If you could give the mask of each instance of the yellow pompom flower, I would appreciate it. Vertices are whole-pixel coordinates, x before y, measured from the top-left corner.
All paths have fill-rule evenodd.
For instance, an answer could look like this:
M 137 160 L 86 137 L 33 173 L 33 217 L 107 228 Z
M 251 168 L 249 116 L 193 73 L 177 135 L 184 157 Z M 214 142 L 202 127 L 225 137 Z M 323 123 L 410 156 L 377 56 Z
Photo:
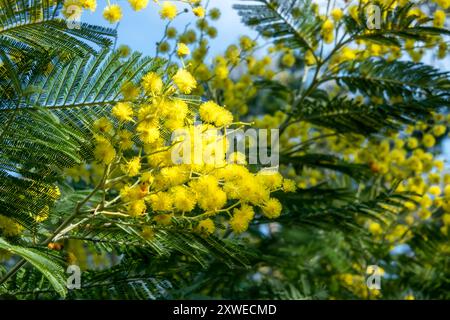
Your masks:
M 130 104 L 131 103 L 127 103 L 119 102 L 112 109 L 112 114 L 120 121 L 126 122 L 127 121 L 131 121 L 133 116 L 133 110 Z
M 91 10 L 89 11 L 94 12 L 96 10 L 97 4 L 96 0 L 81 0 L 81 2 L 80 2 L 83 8 L 86 9 Z
M 179 69 L 176 73 L 172 78 L 175 84 L 182 93 L 186 94 L 190 94 L 197 86 L 197 82 L 193 76 L 187 70 L 183 69 Z
M 109 133 L 113 130 L 113 126 L 111 122 L 105 117 L 102 117 L 95 121 L 93 126 L 96 131 L 104 133 Z
M 234 209 L 233 213 L 234 213 L 232 217 L 229 222 L 231 227 L 233 231 L 234 232 L 238 234 L 246 231 L 248 228 L 250 222 L 253 218 L 254 215 L 253 208 L 249 206 L 244 205 L 239 209 Z
M 177 13 L 177 9 L 176 5 L 170 2 L 166 1 L 167 2 L 163 2 L 160 12 L 159 12 L 162 19 L 165 19 L 172 20 L 176 17 Z
M 446 198 L 450 198 L 450 185 L 446 185 L 444 189 L 444 195 Z
M 444 133 L 445 135 L 446 130 L 447 130 L 445 125 L 437 125 L 433 127 L 432 130 L 434 136 L 439 137 L 443 135 Z
M 111 23 L 115 23 L 121 20 L 122 16 L 122 10 L 120 6 L 116 4 L 112 4 L 114 5 L 109 5 L 105 8 L 103 12 L 103 16 L 107 21 Z
M 11 219 L 2 215 L 0 215 L 0 229 L 5 236 L 16 236 L 20 234 L 23 230 L 24 228 L 20 225 L 15 222 Z
M 441 188 L 439 186 L 435 185 L 436 186 L 431 186 L 428 190 L 429 193 L 435 196 L 439 196 L 441 193 Z
M 132 136 L 132 134 L 130 131 L 122 130 L 118 132 L 118 141 L 119 145 L 122 150 L 128 150 L 132 148 L 133 146 L 133 141 L 131 140 Z
M 130 5 L 134 11 L 139 11 L 147 7 L 148 3 L 148 0 L 129 0 L 127 1 L 131 4 Z
M 163 88 L 163 82 L 161 78 L 157 73 L 153 72 L 148 73 L 142 77 L 142 81 L 141 84 L 145 91 L 149 93 L 151 93 L 155 95 L 160 94 Z
M 193 8 L 192 10 L 195 16 L 200 17 L 198 18 L 203 18 L 205 15 L 205 9 L 203 7 L 199 6 L 200 7 Z
M 277 199 L 273 198 L 270 198 L 269 200 L 265 202 L 263 206 L 261 208 L 264 216 L 268 218 L 273 219 L 279 217 L 281 213 L 282 207 L 281 203 Z
M 199 111 L 200 118 L 207 123 L 211 123 L 218 127 L 226 126 L 230 125 L 233 121 L 233 116 L 231 112 L 211 101 L 204 103 L 200 106 Z
M 195 194 L 189 191 L 186 187 L 182 186 L 177 186 L 173 188 L 172 187 L 171 191 L 173 195 L 173 201 L 174 207 L 178 210 L 182 212 L 189 212 L 193 210 L 196 204 L 196 199 Z
M 188 46 L 185 44 L 181 42 L 177 44 L 177 54 L 180 56 L 186 56 L 190 54 L 190 50 Z
M 214 70 L 215 75 L 218 79 L 223 80 L 227 79 L 229 75 L 229 71 L 226 65 L 221 65 L 223 64 L 216 66 Z
M 172 210 L 173 204 L 173 195 L 165 192 L 159 192 L 159 193 L 151 195 L 148 198 L 149 203 L 150 201 L 151 206 L 154 211 L 168 211 Z
M 441 8 L 446 9 L 450 6 L 450 0 L 435 0 L 435 1 Z
M 423 145 L 427 148 L 430 148 L 434 146 L 436 142 L 436 141 L 433 135 L 429 134 L 425 134 L 423 137 L 422 141 Z
M 296 60 L 295 55 L 290 52 L 286 54 L 281 58 L 281 61 L 282 65 L 289 68 L 293 66 L 295 64 Z
M 295 181 L 288 179 L 284 179 L 282 187 L 284 192 L 295 192 L 296 190 L 296 185 Z
M 433 23 L 434 27 L 440 28 L 444 27 L 446 17 L 446 13 L 444 11 L 440 10 L 436 10 L 434 14 L 434 18 Z
M 368 228 L 370 233 L 372 233 L 374 235 L 381 235 L 382 233 L 382 229 L 380 224 L 373 222 L 375 223 L 370 223 Z
M 94 151 L 94 155 L 96 160 L 104 164 L 111 164 L 114 159 L 116 155 L 115 149 L 114 148 L 109 141 L 104 138 L 101 138 L 97 137 L 96 140 L 96 145 Z
M 128 213 L 131 216 L 137 217 L 142 215 L 145 214 L 146 209 L 145 201 L 143 200 L 139 200 L 131 202 L 127 205 Z
M 332 21 L 328 19 L 323 23 L 323 24 L 321 29 L 324 34 L 327 33 L 329 33 L 333 31 L 334 27 L 334 25 Z
M 197 226 L 197 230 L 201 233 L 203 233 L 207 235 L 214 233 L 215 229 L 215 227 L 214 222 L 210 219 L 203 219 L 205 220 L 201 220 Z
M 128 175 L 129 177 L 133 177 L 139 174 L 139 172 L 141 168 L 140 158 L 138 157 L 133 157 L 130 161 L 125 164 L 124 163 L 121 167 L 122 171 Z
M 336 20 L 336 22 L 341 20 L 343 16 L 343 11 L 339 8 L 334 8 L 331 12 L 331 17 L 332 17 L 335 22 Z
M 139 126 L 137 130 L 139 134 L 139 137 L 142 142 L 146 144 L 150 144 L 155 142 L 156 141 L 160 138 L 160 131 L 157 127 L 147 126 Z
M 227 196 L 225 192 L 221 189 L 216 187 L 216 188 L 209 189 L 207 192 L 202 195 L 198 194 L 198 204 L 200 208 L 206 211 L 213 211 L 221 209 L 226 204 L 227 200 Z
M 417 139 L 418 138 L 413 137 L 410 137 L 407 141 L 407 147 L 411 149 L 413 149 L 417 148 L 419 143 Z
M 310 66 L 315 64 L 316 62 L 315 56 L 311 50 L 307 50 L 304 57 L 305 63 L 306 65 Z
M 334 26 L 333 22 L 331 20 L 327 19 L 322 25 L 321 34 L 324 40 L 324 42 L 328 44 L 332 42 L 334 38 L 333 32 Z

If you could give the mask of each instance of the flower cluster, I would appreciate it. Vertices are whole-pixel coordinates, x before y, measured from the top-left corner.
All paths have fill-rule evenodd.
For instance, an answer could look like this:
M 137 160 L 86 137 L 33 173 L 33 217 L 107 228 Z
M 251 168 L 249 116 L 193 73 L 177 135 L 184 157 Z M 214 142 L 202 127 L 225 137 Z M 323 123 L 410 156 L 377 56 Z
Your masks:
M 155 72 L 151 71 L 144 75 L 138 86 L 127 82 L 122 89 L 123 100 L 112 107 L 110 116 L 101 117 L 94 124 L 95 136 L 95 166 L 90 165 L 67 171 L 76 179 L 86 179 L 88 167 L 97 171 L 97 178 L 104 181 L 103 187 L 110 195 L 96 209 L 96 213 L 108 215 L 113 208 L 116 215 L 143 220 L 143 233 L 148 238 L 153 227 L 170 226 L 175 221 L 185 221 L 194 231 L 206 234 L 214 233 L 217 216 L 228 217 L 230 226 L 235 233 L 243 233 L 257 213 L 271 219 L 278 217 L 282 210 L 281 204 L 271 193 L 278 191 L 294 192 L 296 188 L 292 180 L 285 179 L 277 172 L 267 171 L 251 172 L 246 166 L 245 155 L 235 153 L 227 160 L 227 133 L 235 123 L 231 112 L 211 101 L 203 102 L 184 95 L 196 89 L 198 84 L 190 72 L 180 67 L 171 77 L 166 79 Z M 182 155 L 186 134 L 189 139 L 200 136 L 201 146 L 192 144 L 189 149 L 190 162 L 174 162 L 174 155 Z M 146 103 L 129 102 L 130 94 Z M 186 133 L 172 140 L 177 132 Z M 196 116 L 202 120 L 200 124 L 194 121 Z

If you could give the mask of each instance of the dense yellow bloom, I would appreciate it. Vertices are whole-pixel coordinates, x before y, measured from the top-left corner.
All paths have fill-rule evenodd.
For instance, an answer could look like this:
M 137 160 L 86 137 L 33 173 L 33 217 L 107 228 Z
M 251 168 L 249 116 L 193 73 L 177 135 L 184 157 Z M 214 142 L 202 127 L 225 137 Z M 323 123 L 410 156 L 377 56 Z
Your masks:
M 97 4 L 96 0 L 81 0 L 80 2 L 83 8 L 86 9 L 87 9 L 93 12 L 96 10 Z
M 130 177 L 132 177 L 137 176 L 141 168 L 140 158 L 138 157 L 133 157 L 133 158 L 121 167 L 122 171 L 128 175 Z
M 190 50 L 188 46 L 185 44 L 181 42 L 177 44 L 177 54 L 180 56 L 185 56 L 190 54 Z
M 263 214 L 267 217 L 271 219 L 273 219 L 279 217 L 281 213 L 282 207 L 281 203 L 277 199 L 273 198 L 271 198 L 261 207 Z
M 295 57 L 293 53 L 290 52 L 282 56 L 281 62 L 283 65 L 289 68 L 293 66 L 294 65 L 296 61 Z
M 104 164 L 110 164 L 114 159 L 116 155 L 115 149 L 109 141 L 102 137 L 97 137 L 96 140 L 96 145 L 94 151 L 94 155 L 96 160 Z
M 219 64 L 221 65 L 217 65 L 214 71 L 215 74 L 218 79 L 222 80 L 227 79 L 229 75 L 229 71 L 226 65 Z
M 253 208 L 249 206 L 244 205 L 239 209 L 234 209 L 233 213 L 234 213 L 229 223 L 233 231 L 234 232 L 238 234 L 243 232 L 247 230 L 249 225 L 249 222 L 253 219 L 254 213 Z
M 131 121 L 133 116 L 133 110 L 130 103 L 118 102 L 112 109 L 112 114 L 120 121 Z
M 295 181 L 288 179 L 284 179 L 284 181 L 282 187 L 284 192 L 295 192 L 296 190 L 296 186 Z
M 196 16 L 200 18 L 203 18 L 205 15 L 205 9 L 203 7 L 199 6 L 200 7 L 193 8 L 192 10 L 195 15 Z
M 143 215 L 145 213 L 146 209 L 145 201 L 143 200 L 139 200 L 131 202 L 127 205 L 128 209 L 128 212 L 130 216 L 135 216 L 135 217 Z
M 163 82 L 160 76 L 154 72 L 150 72 L 143 76 L 141 84 L 145 91 L 149 93 L 151 93 L 155 95 L 160 94 L 163 88 Z
M 176 17 L 177 13 L 177 9 L 176 5 L 170 2 L 166 1 L 162 3 L 162 6 L 160 11 L 160 15 L 162 19 L 167 19 L 172 20 Z
M 196 204 L 196 195 L 189 191 L 186 187 L 181 186 L 177 186 L 173 188 L 172 187 L 171 191 L 173 195 L 173 202 L 175 209 L 176 209 L 182 212 L 189 212 L 193 210 Z
M 93 126 L 95 130 L 104 133 L 109 133 L 113 130 L 113 126 L 111 122 L 105 117 L 101 117 L 94 122 L 94 126 Z
M 440 28 L 444 27 L 446 16 L 445 12 L 441 10 L 436 10 L 434 14 L 434 19 L 433 23 L 434 27 Z
M 336 21 L 336 22 L 341 20 L 343 16 L 343 11 L 339 8 L 335 8 L 331 11 L 331 15 L 334 21 Z
M 122 10 L 120 6 L 116 4 L 112 4 L 114 5 L 109 5 L 105 8 L 103 12 L 103 16 L 107 21 L 111 23 L 115 23 L 121 20 L 123 13 L 122 15 Z
M 118 132 L 118 141 L 119 145 L 122 150 L 128 150 L 132 148 L 133 146 L 133 141 L 131 140 L 132 136 L 132 133 L 128 131 L 124 130 L 122 130 Z
M 139 11 L 147 7 L 148 3 L 148 0 L 128 0 L 129 3 L 133 10 L 138 11 Z
M 380 224 L 379 223 L 373 222 L 374 223 L 370 223 L 369 228 L 368 228 L 370 232 L 374 235 L 381 235 L 382 233 L 382 229 Z
M 446 9 L 450 6 L 450 0 L 434 0 L 434 2 L 436 2 L 441 8 Z
M 229 111 L 213 102 L 209 100 L 209 102 L 204 103 L 200 106 L 199 111 L 200 118 L 204 121 L 208 123 L 212 123 L 218 127 L 226 126 L 230 125 L 233 121 L 233 115 Z
M 441 194 L 441 190 L 439 186 L 431 186 L 428 191 L 431 194 L 435 196 L 439 196 Z
M 430 148 L 434 146 L 436 142 L 436 141 L 433 135 L 429 134 L 425 134 L 423 137 L 422 141 L 423 145 L 427 148 Z
M 143 122 L 137 129 L 138 133 L 139 133 L 139 137 L 142 142 L 146 144 L 150 144 L 156 142 L 160 137 L 160 131 L 158 127 L 150 126 L 152 125 L 147 125 L 147 122 Z
M 24 228 L 20 225 L 15 222 L 11 219 L 2 215 L 0 215 L 0 229 L 2 233 L 6 236 L 15 236 L 20 235 Z
M 201 220 L 198 225 L 197 228 L 200 232 L 205 234 L 208 235 L 214 233 L 215 229 L 215 225 L 213 221 L 214 220 L 208 219 L 203 219 L 205 220 Z
M 257 175 L 257 179 L 259 183 L 260 183 L 266 188 L 272 191 L 273 191 L 280 188 L 281 187 L 283 182 L 283 178 L 279 172 L 268 172 L 260 171 Z
M 309 65 L 314 65 L 316 62 L 315 56 L 311 50 L 307 50 L 304 57 L 306 65 L 311 66 Z
M 197 86 L 197 82 L 193 76 L 187 70 L 183 69 L 178 69 L 178 70 L 172 79 L 180 91 L 185 94 L 190 94 Z
M 149 201 L 154 212 L 155 211 L 171 211 L 173 206 L 173 195 L 169 193 L 161 192 L 159 192 L 159 193 L 151 195 L 148 197 L 148 201 Z

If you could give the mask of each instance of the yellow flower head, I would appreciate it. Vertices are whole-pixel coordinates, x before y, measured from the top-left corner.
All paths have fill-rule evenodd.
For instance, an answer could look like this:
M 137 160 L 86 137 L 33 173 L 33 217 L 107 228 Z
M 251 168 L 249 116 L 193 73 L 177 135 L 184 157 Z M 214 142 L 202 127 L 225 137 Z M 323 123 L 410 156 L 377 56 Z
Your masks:
M 163 88 L 163 82 L 159 75 L 154 72 L 150 72 L 143 76 L 142 81 L 142 83 L 141 81 L 142 86 L 146 92 L 151 93 L 155 95 L 160 94 Z
M 165 19 L 172 20 L 176 17 L 177 13 L 177 9 L 176 5 L 170 2 L 166 1 L 164 2 L 163 3 L 160 12 L 159 12 L 162 19 Z
M 128 175 L 130 177 L 132 177 L 138 175 L 141 168 L 140 158 L 138 157 L 133 157 L 130 161 L 125 164 L 121 166 L 122 171 Z
M 115 149 L 114 148 L 109 141 L 103 138 L 96 138 L 97 142 L 94 151 L 94 155 L 96 160 L 104 164 L 111 164 L 114 159 L 116 155 Z
M 134 11 L 139 11 L 147 7 L 148 3 L 148 0 L 129 0 L 127 1 L 131 4 L 130 5 Z
M 281 213 L 282 207 L 281 203 L 277 199 L 273 198 L 270 198 L 261 208 L 264 215 L 265 216 L 271 219 L 279 217 Z
M 334 21 L 336 21 L 336 22 L 341 20 L 343 16 L 343 11 L 339 8 L 335 8 L 331 11 L 331 15 Z
M 446 16 L 445 12 L 441 10 L 436 10 L 434 14 L 434 19 L 433 23 L 434 27 L 440 28 L 444 27 Z
M 172 79 L 180 91 L 185 94 L 190 94 L 197 86 L 197 82 L 193 76 L 187 70 L 183 69 L 178 69 L 178 70 Z
M 193 8 L 192 10 L 195 15 L 196 16 L 200 18 L 203 18 L 205 15 L 205 9 L 203 7 L 199 6 L 200 7 Z
M 96 0 L 81 0 L 81 4 L 84 9 L 87 9 L 93 12 L 96 10 L 97 4 Z
M 185 44 L 180 42 L 177 46 L 177 54 L 180 56 L 185 56 L 190 54 L 190 50 L 188 46 Z
M 112 109 L 112 114 L 120 121 L 126 122 L 127 121 L 131 121 L 133 116 L 133 110 L 130 104 L 131 103 L 118 102 Z
M 200 221 L 197 227 L 197 230 L 201 233 L 208 235 L 212 234 L 215 230 L 215 226 L 213 221 L 210 219 L 205 219 Z
M 2 233 L 6 236 L 16 236 L 20 234 L 23 230 L 24 228 L 20 225 L 15 222 L 11 219 L 2 215 L 0 215 L 0 229 Z
M 105 8 L 103 12 L 103 16 L 107 21 L 111 23 L 115 23 L 121 20 L 123 13 L 122 15 L 122 10 L 120 6 L 116 4 L 112 4 L 114 5 L 109 5 Z
M 231 112 L 211 101 L 204 103 L 200 106 L 199 111 L 200 118 L 207 123 L 211 123 L 218 127 L 226 126 L 230 125 L 233 121 L 233 116 Z

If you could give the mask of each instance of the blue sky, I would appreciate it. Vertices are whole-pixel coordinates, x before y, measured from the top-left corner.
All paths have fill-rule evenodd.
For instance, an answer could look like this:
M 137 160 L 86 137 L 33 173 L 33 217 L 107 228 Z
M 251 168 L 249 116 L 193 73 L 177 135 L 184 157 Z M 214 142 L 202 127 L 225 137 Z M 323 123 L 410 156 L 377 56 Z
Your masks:
M 123 10 L 123 18 L 120 22 L 118 28 L 118 44 L 127 44 L 133 49 L 151 55 L 155 53 L 155 43 L 160 40 L 163 33 L 164 23 L 160 20 L 158 12 L 160 7 L 151 0 L 147 8 L 139 12 L 133 11 L 126 0 L 121 0 L 110 3 L 119 3 Z M 236 41 L 240 35 L 249 34 L 249 30 L 243 26 L 232 5 L 240 1 L 235 0 L 210 0 L 209 8 L 215 7 L 220 9 L 222 13 L 221 19 L 212 23 L 218 29 L 219 33 L 218 37 L 214 39 L 211 48 L 213 54 L 221 52 L 230 44 Z M 84 11 L 81 21 L 97 25 L 115 27 L 102 18 L 102 13 L 103 9 L 106 5 L 106 0 L 98 0 L 98 8 L 96 12 Z M 193 14 L 190 12 L 177 17 L 172 24 L 179 30 L 183 30 L 185 25 L 188 23 L 194 24 L 196 20 Z M 183 6 L 179 5 L 180 9 Z

